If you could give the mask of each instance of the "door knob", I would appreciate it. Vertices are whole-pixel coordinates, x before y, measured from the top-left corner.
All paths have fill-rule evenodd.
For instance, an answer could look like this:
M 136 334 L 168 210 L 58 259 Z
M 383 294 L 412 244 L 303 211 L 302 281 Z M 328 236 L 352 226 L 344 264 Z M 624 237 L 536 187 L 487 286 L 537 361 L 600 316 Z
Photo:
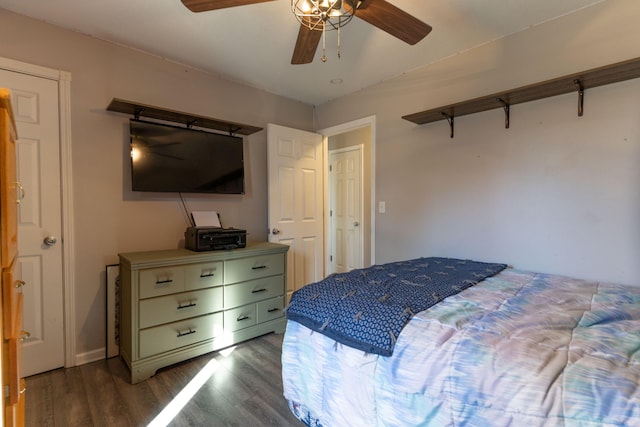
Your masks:
M 354 227 L 358 227 L 359 226 L 359 222 L 357 221 L 356 220 L 353 224 Z
M 280 230 L 279 229 L 274 227 L 272 230 L 272 234 L 276 235 L 279 234 L 280 234 Z
M 48 236 L 44 238 L 43 243 L 48 246 L 52 246 L 56 244 L 57 242 L 57 238 L 54 236 Z

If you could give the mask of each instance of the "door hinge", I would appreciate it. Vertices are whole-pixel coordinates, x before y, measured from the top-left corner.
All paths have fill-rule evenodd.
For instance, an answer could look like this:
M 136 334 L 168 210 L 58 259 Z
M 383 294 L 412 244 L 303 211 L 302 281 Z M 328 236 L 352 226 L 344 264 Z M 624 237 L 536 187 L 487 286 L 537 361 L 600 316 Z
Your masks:
M 332 165 L 329 165 L 329 172 L 332 172 Z
M 334 261 L 333 260 L 333 256 L 331 254 L 329 257 L 330 262 Z

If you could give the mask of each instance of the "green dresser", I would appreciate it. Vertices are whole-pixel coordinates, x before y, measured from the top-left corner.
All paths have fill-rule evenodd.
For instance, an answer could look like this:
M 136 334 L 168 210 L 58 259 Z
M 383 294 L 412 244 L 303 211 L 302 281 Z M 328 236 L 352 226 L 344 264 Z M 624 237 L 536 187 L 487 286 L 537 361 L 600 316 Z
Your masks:
M 120 354 L 131 371 L 131 384 L 150 378 L 160 368 L 271 332 L 283 333 L 286 322 L 284 315 L 288 246 L 269 242 L 249 243 L 246 248 L 223 251 L 195 252 L 185 249 L 124 253 L 120 254 Z

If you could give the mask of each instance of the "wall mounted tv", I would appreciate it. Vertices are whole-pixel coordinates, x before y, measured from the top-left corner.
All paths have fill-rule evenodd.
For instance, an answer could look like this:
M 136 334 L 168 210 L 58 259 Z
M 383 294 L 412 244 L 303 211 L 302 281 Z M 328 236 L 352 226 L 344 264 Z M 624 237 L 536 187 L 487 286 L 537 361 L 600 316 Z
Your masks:
M 202 131 L 194 129 L 130 119 L 130 135 L 132 186 L 132 191 L 197 193 L 244 194 L 243 138 L 239 137 Z

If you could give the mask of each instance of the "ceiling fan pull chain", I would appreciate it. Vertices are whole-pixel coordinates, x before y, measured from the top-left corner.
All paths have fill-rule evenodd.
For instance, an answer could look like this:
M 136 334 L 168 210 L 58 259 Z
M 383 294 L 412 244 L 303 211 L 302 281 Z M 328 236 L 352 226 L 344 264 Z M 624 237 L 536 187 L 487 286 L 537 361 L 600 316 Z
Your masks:
M 337 32 L 337 36 L 338 40 L 337 39 L 338 44 L 337 49 L 337 56 L 339 60 L 341 57 L 341 47 L 340 28 L 342 27 L 338 26 Z
M 323 43 L 322 49 L 323 51 L 321 59 L 322 62 L 326 62 L 327 61 L 326 54 L 326 22 L 323 22 L 322 35 L 322 45 Z

